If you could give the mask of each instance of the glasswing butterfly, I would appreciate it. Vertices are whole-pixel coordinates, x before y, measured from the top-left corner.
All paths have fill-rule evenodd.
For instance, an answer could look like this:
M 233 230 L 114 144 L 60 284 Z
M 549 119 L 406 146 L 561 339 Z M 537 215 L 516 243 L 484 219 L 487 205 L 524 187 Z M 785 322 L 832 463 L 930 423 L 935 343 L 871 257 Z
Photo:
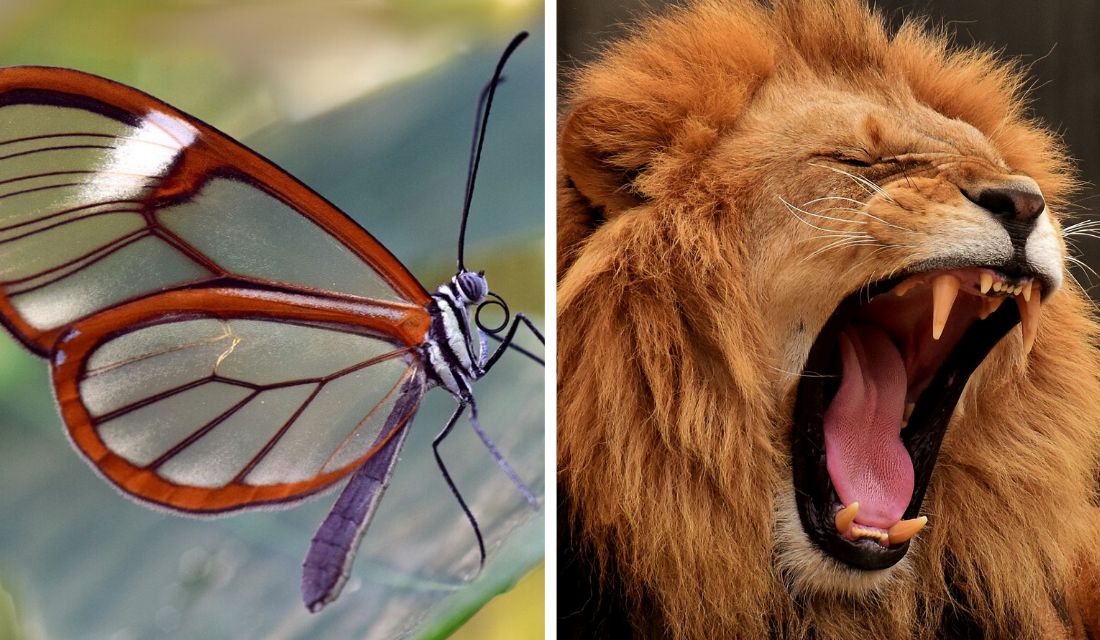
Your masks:
M 350 479 L 311 542 L 303 567 L 302 595 L 308 609 L 318 611 L 339 595 L 362 537 L 384 491 L 421 398 L 431 387 L 444 387 L 459 405 L 432 445 L 439 468 L 475 532 L 482 563 L 486 552 L 478 524 L 444 466 L 437 447 L 467 410 L 476 433 L 532 506 L 539 504 L 480 427 L 471 383 L 486 374 L 510 347 L 541 363 L 541 358 L 511 343 L 521 325 L 544 341 L 534 324 L 489 290 L 484 273 L 466 270 L 463 257 L 465 230 L 488 117 L 505 62 L 527 34 L 522 32 L 509 44 L 479 99 L 459 237 L 456 275 L 430 294 L 381 243 L 330 203 L 267 160 L 208 125 L 138 90 L 78 71 L 40 67 L 0 68 L 0 322 L 29 350 L 49 360 L 57 401 L 71 440 L 96 471 L 130 497 L 172 511 L 200 515 L 289 506 Z M 481 322 L 482 309 L 499 306 L 505 320 L 492 328 Z

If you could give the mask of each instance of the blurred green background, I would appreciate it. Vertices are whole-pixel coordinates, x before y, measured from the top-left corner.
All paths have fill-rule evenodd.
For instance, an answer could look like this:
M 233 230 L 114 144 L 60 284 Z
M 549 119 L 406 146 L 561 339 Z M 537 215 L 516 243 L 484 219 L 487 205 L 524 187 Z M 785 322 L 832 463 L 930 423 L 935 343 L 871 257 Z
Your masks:
M 486 271 L 492 289 L 540 322 L 543 311 L 543 121 L 543 3 L 524 0 L 261 1 L 4 0 L 0 4 L 0 65 L 36 64 L 78 68 L 136 86 L 227 132 L 281 165 L 359 221 L 408 265 L 429 289 L 451 276 L 475 98 L 508 40 L 521 28 L 533 34 L 512 58 L 493 110 L 470 223 L 466 264 Z M 543 636 L 543 516 L 530 509 L 465 423 L 441 447 L 450 469 L 478 517 L 491 550 L 487 569 L 478 575 L 475 539 L 430 457 L 430 441 L 455 405 L 444 391 L 432 391 L 417 417 L 394 477 L 361 550 L 345 593 L 323 613 L 311 617 L 299 601 L 300 561 L 334 494 L 289 510 L 200 521 L 149 510 L 124 498 L 100 480 L 68 444 L 51 398 L 46 366 L 5 337 L 0 342 L 0 640 L 192 638 L 342 638 L 444 637 L 466 622 L 481 606 L 528 574 L 517 589 L 467 623 L 457 638 L 534 638 Z M 543 495 L 543 370 L 523 357 L 509 356 L 476 387 L 484 426 L 537 496 Z

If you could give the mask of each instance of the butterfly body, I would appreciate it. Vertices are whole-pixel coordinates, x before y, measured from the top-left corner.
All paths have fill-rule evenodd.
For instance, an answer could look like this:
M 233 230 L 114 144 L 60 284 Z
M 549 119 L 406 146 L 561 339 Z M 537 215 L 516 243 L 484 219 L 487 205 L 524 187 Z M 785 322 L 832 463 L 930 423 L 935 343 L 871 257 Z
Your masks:
M 432 325 L 423 347 L 424 358 L 429 364 L 429 378 L 446 389 L 460 401 L 468 399 L 471 395 L 469 384 L 484 375 L 486 345 L 484 337 L 479 334 L 475 336 L 471 328 L 472 324 L 468 312 L 469 307 L 483 302 L 488 290 L 484 277 L 467 271 L 462 275 L 475 277 L 476 289 L 467 290 L 460 284 L 460 276 L 456 276 L 451 282 L 440 285 L 432 296 L 433 300 L 428 309 Z M 476 354 L 473 347 L 476 339 Z
M 458 274 L 430 294 L 386 248 L 333 205 L 265 159 L 215 129 L 135 89 L 77 71 L 39 67 L 0 68 L 0 322 L 31 351 L 49 359 L 58 405 L 73 444 L 100 475 L 131 497 L 164 509 L 195 515 L 210 515 L 292 504 L 349 481 L 314 538 L 303 567 L 303 598 L 313 612 L 338 597 L 358 546 L 390 478 L 408 428 L 426 391 L 440 385 L 453 395 L 459 406 L 432 444 L 440 471 L 473 526 L 483 561 L 486 550 L 475 520 L 445 467 L 437 447 L 464 412 L 498 463 L 534 507 L 538 503 L 481 429 L 471 385 L 493 367 L 521 324 L 542 335 L 519 313 L 492 354 L 473 307 L 505 303 L 489 291 L 484 275 L 463 268 L 460 248 Z M 502 67 L 524 33 L 509 46 L 489 86 L 485 114 Z M 463 233 L 481 144 L 468 176 Z

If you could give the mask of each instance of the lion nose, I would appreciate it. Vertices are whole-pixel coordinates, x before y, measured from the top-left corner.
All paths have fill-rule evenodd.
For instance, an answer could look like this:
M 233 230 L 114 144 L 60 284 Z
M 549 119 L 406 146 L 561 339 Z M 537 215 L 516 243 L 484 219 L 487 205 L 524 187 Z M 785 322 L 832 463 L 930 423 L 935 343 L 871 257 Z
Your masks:
M 1002 220 L 1030 221 L 1039 216 L 1045 209 L 1045 201 L 1037 186 L 1026 182 L 1021 182 L 1008 185 L 992 187 L 983 187 L 962 189 L 965 197 L 979 206 L 989 211 Z

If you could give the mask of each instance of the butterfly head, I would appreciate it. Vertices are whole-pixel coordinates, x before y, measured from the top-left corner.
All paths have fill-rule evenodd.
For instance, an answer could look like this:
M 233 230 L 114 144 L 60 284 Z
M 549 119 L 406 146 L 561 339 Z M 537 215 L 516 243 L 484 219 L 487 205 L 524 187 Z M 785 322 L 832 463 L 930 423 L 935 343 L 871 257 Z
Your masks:
M 455 290 L 461 303 L 466 306 L 478 305 L 484 301 L 489 292 L 487 283 L 483 270 L 477 273 L 465 270 L 461 270 L 451 279 L 455 286 Z

